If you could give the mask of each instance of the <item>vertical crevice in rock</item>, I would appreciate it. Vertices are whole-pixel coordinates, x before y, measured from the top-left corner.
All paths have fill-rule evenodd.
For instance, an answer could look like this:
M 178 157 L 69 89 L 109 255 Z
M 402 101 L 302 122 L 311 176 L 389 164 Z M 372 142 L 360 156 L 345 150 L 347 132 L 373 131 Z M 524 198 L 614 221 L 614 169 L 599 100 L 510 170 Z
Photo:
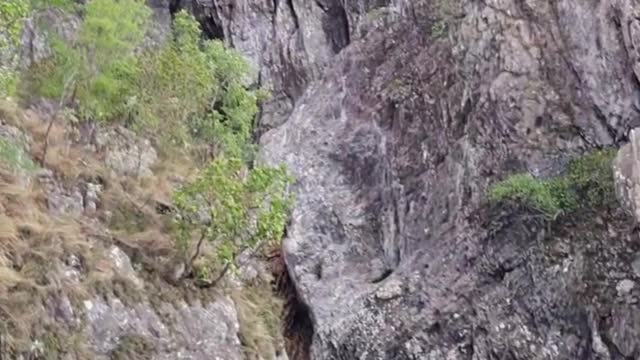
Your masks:
M 289 8 L 291 12 L 291 13 L 295 28 L 298 29 L 300 28 L 300 24 L 299 19 L 292 0 L 287 0 L 287 5 Z
M 207 39 L 214 39 L 225 40 L 225 34 L 221 20 L 215 2 L 202 3 L 198 1 L 171 0 L 169 4 L 170 13 L 172 17 L 178 12 L 184 9 L 190 12 L 197 20 L 200 24 L 202 31 Z
M 332 6 L 325 10 L 325 15 L 323 19 L 323 29 L 332 47 L 333 53 L 338 53 L 350 43 L 349 22 L 346 11 L 343 6 L 338 5 L 336 6 Z
M 283 336 L 285 340 L 285 349 L 290 360 L 310 360 L 310 350 L 314 333 L 313 323 L 311 319 L 310 309 L 299 297 L 297 290 L 293 281 L 290 276 L 287 266 L 282 255 L 281 250 L 279 250 L 271 256 L 272 271 L 275 279 L 274 290 L 276 293 L 284 302 L 282 318 L 283 329 Z

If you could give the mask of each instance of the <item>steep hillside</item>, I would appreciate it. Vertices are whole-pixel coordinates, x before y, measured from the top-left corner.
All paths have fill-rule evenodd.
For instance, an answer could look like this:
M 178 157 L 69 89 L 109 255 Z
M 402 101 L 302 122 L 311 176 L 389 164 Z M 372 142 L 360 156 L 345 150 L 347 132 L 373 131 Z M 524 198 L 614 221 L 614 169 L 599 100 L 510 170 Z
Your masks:
M 0 292 L 1 317 L 12 329 L 11 344 L 23 355 L 56 358 L 190 359 L 287 358 L 296 360 L 407 359 L 487 360 L 596 359 L 621 360 L 640 358 L 640 242 L 637 225 L 640 196 L 638 133 L 631 130 L 640 125 L 639 2 L 632 0 L 600 1 L 290 0 L 285 1 L 149 0 L 153 20 L 136 52 L 182 39 L 173 32 L 184 8 L 196 18 L 207 40 L 221 40 L 247 58 L 249 67 L 233 89 L 252 99 L 256 88 L 269 92 L 259 101 L 234 101 L 235 97 L 198 96 L 209 82 L 189 77 L 192 66 L 162 68 L 170 81 L 129 94 L 115 92 L 113 99 L 149 101 L 152 112 L 131 112 L 118 100 L 108 121 L 82 117 L 85 112 L 61 112 L 50 135 L 46 129 L 57 100 L 20 102 L 23 109 L 3 110 L 0 153 L 11 166 L 2 173 L 4 260 L 0 265 L 7 285 Z M 280 250 L 231 253 L 214 244 L 198 264 L 183 261 L 186 254 L 200 256 L 200 241 L 180 251 L 180 233 L 164 225 L 175 206 L 198 219 L 200 206 L 185 206 L 176 192 L 185 182 L 194 184 L 203 199 L 228 199 L 207 181 L 193 182 L 189 173 L 204 168 L 203 158 L 244 154 L 250 138 L 259 144 L 258 156 L 228 176 L 248 173 L 254 165 L 285 165 L 296 180 L 291 188 L 295 201 Z M 83 13 L 48 9 L 29 15 L 21 36 L 21 66 L 28 69 L 48 58 L 51 50 L 42 27 L 70 40 L 81 25 Z M 158 139 L 211 111 L 224 130 L 239 113 L 242 120 L 231 132 L 204 132 L 185 157 L 174 158 Z M 206 74 L 227 93 L 225 74 L 237 74 L 235 65 Z M 168 98 L 195 102 L 187 113 L 164 111 Z M 220 284 L 211 273 L 247 262 Z M 278 281 L 270 283 L 268 266 L 252 256 L 270 260 Z M 25 321 L 25 304 L 40 311 Z M 48 161 L 38 164 L 44 146 L 50 147 Z M 272 289 L 285 299 L 282 315 Z M 133 127 L 145 114 L 156 120 Z M 228 146 L 239 132 L 243 146 Z M 171 119 L 171 132 L 156 126 Z M 220 188 L 246 178 L 240 175 Z M 85 105 L 67 101 L 70 109 Z
M 279 259 L 279 243 L 287 218 L 289 202 L 283 191 L 289 180 L 284 169 L 254 165 L 251 131 L 261 93 L 245 85 L 251 70 L 241 57 L 220 42 L 204 40 L 198 22 L 186 12 L 170 12 L 169 4 L 149 5 L 137 0 L 35 1 L 12 0 L 0 6 L 0 54 L 12 61 L 3 63 L 0 114 L 0 359 L 286 359 L 281 327 L 282 301 L 275 290 L 288 279 Z

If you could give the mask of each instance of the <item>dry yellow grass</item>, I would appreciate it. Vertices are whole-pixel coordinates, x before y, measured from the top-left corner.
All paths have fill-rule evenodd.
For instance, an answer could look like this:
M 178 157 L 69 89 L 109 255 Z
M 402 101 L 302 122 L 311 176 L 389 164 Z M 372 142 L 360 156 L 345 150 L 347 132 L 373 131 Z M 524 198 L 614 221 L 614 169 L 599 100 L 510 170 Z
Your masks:
M 5 99 L 0 99 L 0 121 L 1 121 L 12 126 L 18 126 L 21 121 L 21 112 L 18 105 L 13 101 Z
M 281 325 L 280 320 L 283 307 L 282 301 L 274 296 L 271 289 L 270 284 L 261 282 L 239 289 L 232 289 L 230 293 L 233 300 L 236 305 L 240 327 L 239 335 L 244 348 L 246 357 L 251 360 L 263 359 L 270 360 L 276 352 L 275 344 L 282 343 L 281 336 Z
M 197 167 L 185 157 L 161 158 L 153 169 L 154 175 L 145 179 L 115 178 L 102 161 L 102 154 L 89 152 L 71 141 L 69 134 L 70 123 L 61 118 L 54 122 L 49 133 L 46 159 L 43 166 L 53 171 L 55 179 L 65 186 L 76 186 L 84 178 L 98 179 L 104 185 L 96 218 L 77 217 L 73 219 L 53 216 L 47 207 L 47 194 L 35 178 L 26 182 L 0 164 L 0 324 L 4 323 L 11 335 L 8 339 L 9 347 L 17 350 L 24 349 L 34 337 L 43 336 L 42 320 L 46 317 L 44 303 L 52 296 L 67 296 L 75 304 L 93 296 L 107 293 L 129 301 L 138 301 L 140 289 L 114 270 L 112 262 L 107 257 L 107 250 L 114 242 L 129 253 L 136 262 L 142 264 L 141 276 L 146 276 L 146 285 L 163 290 L 152 296 L 175 298 L 187 296 L 181 287 L 172 287 L 160 279 L 176 258 L 176 250 L 168 220 L 172 216 L 158 213 L 158 204 L 170 206 L 172 192 L 180 182 L 187 181 L 196 173 Z M 273 353 L 274 320 L 281 305 L 273 302 L 268 285 L 233 295 L 238 303 L 247 354 Z M 10 118 L 11 124 L 21 129 L 30 136 L 29 152 L 34 159 L 40 159 L 47 136 L 48 120 L 33 111 L 22 112 L 18 109 L 0 104 L 0 118 Z M 68 279 L 63 272 L 70 255 L 80 260 L 82 269 L 79 279 Z M 82 341 L 75 342 L 73 333 L 70 339 L 53 339 L 57 347 L 72 347 L 80 352 Z M 204 296 L 205 292 L 190 291 L 188 296 Z

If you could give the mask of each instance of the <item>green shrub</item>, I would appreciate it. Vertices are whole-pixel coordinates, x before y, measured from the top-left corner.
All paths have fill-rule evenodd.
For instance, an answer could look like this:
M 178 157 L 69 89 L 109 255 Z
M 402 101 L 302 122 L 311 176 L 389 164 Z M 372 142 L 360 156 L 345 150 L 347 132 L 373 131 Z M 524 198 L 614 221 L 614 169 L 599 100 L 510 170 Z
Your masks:
M 225 268 L 234 268 L 235 258 L 242 250 L 257 248 L 281 239 L 286 223 L 291 200 L 286 194 L 286 188 L 291 180 L 285 168 L 256 167 L 248 171 L 241 159 L 220 157 L 204 168 L 196 179 L 174 193 L 174 204 L 178 210 L 178 215 L 175 225 L 178 248 L 184 253 L 190 267 L 200 254 L 200 249 L 204 241 L 209 242 L 215 250 L 218 264 Z M 196 248 L 194 255 L 189 255 L 193 250 L 194 244 Z
M 69 97 L 78 104 L 80 116 L 84 119 L 111 120 L 122 114 L 127 99 L 132 96 L 133 86 L 138 70 L 133 51 L 142 42 L 151 13 L 150 9 L 145 5 L 143 0 L 92 0 L 84 7 L 85 15 L 77 39 L 71 42 L 58 39 L 52 40 L 53 57 L 44 63 L 38 65 L 33 69 L 34 73 L 27 78 L 34 83 L 29 87 L 38 94 L 46 97 L 58 99 Z
M 499 183 L 495 184 L 489 191 L 489 199 L 492 201 L 499 201 L 510 200 L 523 202 L 539 210 L 545 214 L 552 217 L 562 209 L 560 201 L 556 198 L 556 192 L 550 182 L 543 181 L 536 179 L 528 174 L 516 174 Z
M 247 90 L 243 83 L 249 72 L 249 66 L 240 55 L 217 40 L 202 40 L 200 27 L 197 21 L 184 11 L 180 11 L 176 16 L 173 25 L 173 39 L 161 49 L 147 51 L 140 61 L 141 74 L 137 79 L 136 96 L 131 103 L 131 110 L 134 115 L 134 125 L 137 129 L 156 135 L 159 129 L 169 129 L 162 132 L 164 143 L 183 146 L 193 143 L 213 144 L 217 150 L 231 157 L 244 157 L 250 148 L 249 143 L 253 120 L 258 109 L 256 92 Z
M 608 208 L 616 203 L 612 163 L 616 150 L 609 149 L 594 151 L 570 162 L 567 173 L 563 176 L 550 179 L 537 179 L 528 174 L 515 174 L 489 188 L 488 199 L 493 202 L 498 202 L 509 200 L 521 202 L 536 209 L 549 218 L 554 218 L 559 214 L 579 210 L 590 210 Z
M 0 35 L 0 46 L 6 46 L 10 44 L 18 44 L 24 18 L 28 15 L 30 9 L 28 1 L 24 0 L 3 0 L 0 4 Z
M 19 55 L 20 37 L 23 25 L 24 18 L 29 14 L 30 8 L 27 0 L 4 0 L 0 2 L 0 96 L 4 97 L 12 95 L 16 92 L 16 87 L 18 82 L 17 61 Z
M 587 155 L 572 161 L 569 165 L 567 179 L 579 196 L 581 202 L 580 206 L 594 208 L 613 205 L 616 201 L 614 178 L 612 164 L 616 154 L 615 149 L 606 149 L 593 152 Z
M 37 167 L 30 157 L 24 150 L 21 145 L 17 144 L 14 142 L 5 138 L 0 137 L 0 163 L 15 171 L 24 172 L 31 172 L 36 171 Z

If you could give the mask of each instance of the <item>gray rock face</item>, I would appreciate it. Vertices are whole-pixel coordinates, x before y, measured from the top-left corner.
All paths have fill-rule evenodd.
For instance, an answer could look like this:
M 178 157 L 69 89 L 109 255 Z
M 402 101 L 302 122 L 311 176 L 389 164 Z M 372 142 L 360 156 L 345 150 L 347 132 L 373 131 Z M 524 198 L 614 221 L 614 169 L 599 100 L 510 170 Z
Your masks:
M 614 164 L 614 173 L 616 188 L 616 194 L 620 202 L 625 209 L 640 222 L 640 174 L 639 170 L 640 162 L 640 134 L 637 129 L 630 132 L 630 142 L 620 148 L 616 157 Z
M 163 360 L 186 359 L 211 359 L 238 360 L 243 359 L 240 342 L 236 335 L 239 329 L 238 322 L 233 302 L 225 297 L 207 305 L 197 304 L 187 305 L 186 303 L 176 306 L 164 304 L 161 311 L 164 321 L 150 304 L 124 305 L 117 297 L 106 302 L 100 299 L 84 302 L 88 325 L 87 336 L 96 354 L 103 354 L 98 359 L 110 359 L 109 355 L 128 337 L 141 337 L 152 344 L 154 351 L 153 359 Z
M 262 156 L 267 163 L 286 163 L 296 177 L 296 206 L 284 245 L 286 261 L 301 298 L 309 306 L 315 331 L 311 351 L 312 359 L 616 359 L 640 357 L 635 337 L 640 331 L 634 316 L 638 299 L 628 282 L 635 278 L 631 264 L 639 244 L 628 216 L 613 213 L 601 225 L 586 219 L 574 220 L 549 228 L 522 209 L 491 208 L 485 203 L 486 186 L 510 173 L 523 170 L 542 176 L 558 174 L 569 159 L 595 146 L 617 145 L 638 122 L 637 19 L 640 4 L 634 1 L 603 2 L 498 0 L 486 2 L 460 2 L 458 8 L 443 12 L 435 1 L 394 2 L 380 21 L 369 21 L 365 37 L 352 39 L 297 100 L 288 121 L 262 136 Z
M 25 68 L 52 55 L 49 45 L 49 33 L 64 39 L 73 39 L 76 35 L 78 29 L 80 25 L 80 19 L 77 17 L 56 9 L 46 9 L 36 13 L 25 21 L 21 42 L 21 66 Z
M 93 135 L 96 150 L 105 153 L 105 163 L 110 168 L 118 175 L 122 176 L 141 177 L 147 177 L 152 175 L 151 168 L 157 159 L 157 154 L 149 140 L 141 138 L 131 131 L 123 127 L 118 126 L 111 128 L 97 128 Z
M 245 55 L 255 70 L 254 82 L 271 91 L 272 97 L 263 106 L 260 119 L 262 129 L 265 130 L 281 124 L 291 112 L 295 103 L 310 82 L 319 77 L 335 55 L 353 40 L 351 36 L 361 19 L 371 10 L 390 3 L 390 0 L 361 0 L 345 2 L 334 0 L 319 0 L 260 1 L 244 0 L 239 1 L 193 0 L 177 1 L 177 3 L 190 10 L 200 21 L 209 37 L 222 39 Z

